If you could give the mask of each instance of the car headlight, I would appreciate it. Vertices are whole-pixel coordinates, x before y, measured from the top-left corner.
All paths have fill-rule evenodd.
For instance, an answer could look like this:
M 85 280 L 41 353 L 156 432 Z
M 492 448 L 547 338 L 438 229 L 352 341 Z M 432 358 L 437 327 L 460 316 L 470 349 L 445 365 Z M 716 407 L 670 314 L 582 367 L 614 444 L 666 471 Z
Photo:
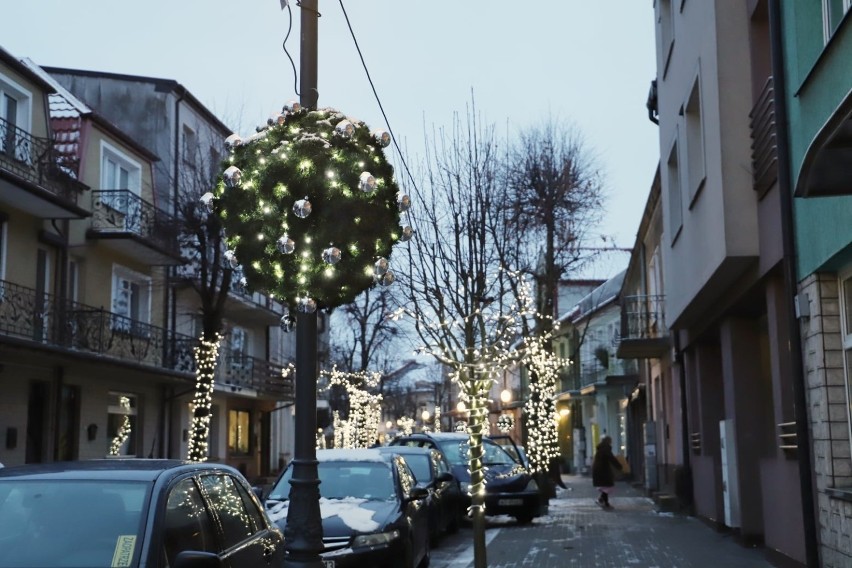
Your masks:
M 540 489 L 539 488 L 535 480 L 531 479 L 527 485 L 525 490 L 528 491 L 537 491 Z
M 386 545 L 398 538 L 400 534 L 398 530 L 394 530 L 388 532 L 360 535 L 355 537 L 352 542 L 352 548 L 367 547 L 379 546 Z

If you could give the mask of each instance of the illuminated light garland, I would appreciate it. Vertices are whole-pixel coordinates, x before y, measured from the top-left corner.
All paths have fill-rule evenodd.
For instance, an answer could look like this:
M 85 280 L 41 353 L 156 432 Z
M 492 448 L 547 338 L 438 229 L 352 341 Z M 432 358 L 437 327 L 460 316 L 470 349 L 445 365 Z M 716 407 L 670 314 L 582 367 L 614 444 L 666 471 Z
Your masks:
M 394 244 L 402 242 L 401 215 L 411 202 L 407 195 L 403 200 L 383 150 L 386 137 L 373 135 L 364 123 L 329 108 L 315 110 L 289 107 L 258 134 L 245 139 L 229 137 L 232 154 L 226 162 L 227 168 L 205 204 L 218 214 L 225 228 L 228 245 L 241 266 L 250 289 L 274 295 L 295 313 L 300 299 L 311 298 L 313 309 L 328 309 L 351 302 L 364 290 L 378 284 L 389 285 L 394 279 L 392 272 L 377 281 L 369 269 L 377 258 L 389 259 Z M 333 248 L 334 268 L 330 271 L 322 253 Z M 277 245 L 285 235 L 293 247 Z M 361 218 L 369 219 L 369 223 L 358 223 Z
M 109 453 L 109 455 L 114 456 L 120 455 L 120 451 L 122 446 L 129 437 L 132 428 L 130 418 L 128 415 L 131 407 L 130 402 L 130 398 L 125 396 L 119 396 L 119 405 L 125 412 L 122 419 L 122 423 L 116 435 L 111 442 Z
M 192 407 L 192 415 L 187 457 L 188 461 L 199 462 L 206 461 L 209 453 L 208 446 L 209 428 L 211 419 L 213 387 L 219 347 L 222 337 L 217 333 L 212 341 L 208 341 L 202 338 L 194 350 L 194 356 L 196 363 L 196 384 Z
M 414 418 L 408 417 L 401 417 L 396 421 L 401 431 L 403 436 L 409 436 L 413 433 L 416 422 Z
M 511 431 L 514 427 L 514 419 L 511 415 L 503 414 L 498 418 L 496 423 L 497 427 L 500 432 L 507 433 Z
M 436 432 L 442 432 L 442 422 L 441 424 L 442 414 L 440 404 L 436 404 L 435 408 L 434 421 L 434 428 Z
M 381 421 L 381 407 L 382 395 L 372 395 L 368 390 L 377 388 L 381 376 L 379 373 L 366 371 L 356 372 L 339 371 L 335 365 L 330 371 L 322 370 L 320 375 L 328 378 L 328 387 L 337 386 L 343 387 L 347 393 L 349 401 L 349 411 L 348 420 L 342 420 L 336 415 L 335 430 L 335 448 L 367 448 L 373 445 L 379 434 L 379 425 Z M 338 438 L 337 433 L 338 426 L 344 433 L 343 437 Z

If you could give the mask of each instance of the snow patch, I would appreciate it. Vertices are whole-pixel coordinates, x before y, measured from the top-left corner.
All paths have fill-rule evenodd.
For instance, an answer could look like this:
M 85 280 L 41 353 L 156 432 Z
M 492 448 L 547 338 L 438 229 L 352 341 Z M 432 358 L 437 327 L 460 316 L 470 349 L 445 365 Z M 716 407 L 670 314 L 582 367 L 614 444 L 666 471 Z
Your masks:
M 366 502 L 366 499 L 348 497 L 341 499 L 331 499 L 321 498 L 319 503 L 320 505 L 321 517 L 325 519 L 332 516 L 337 516 L 349 527 L 356 531 L 363 532 L 371 532 L 379 529 L 379 523 L 373 520 L 374 511 L 360 507 L 362 503 Z

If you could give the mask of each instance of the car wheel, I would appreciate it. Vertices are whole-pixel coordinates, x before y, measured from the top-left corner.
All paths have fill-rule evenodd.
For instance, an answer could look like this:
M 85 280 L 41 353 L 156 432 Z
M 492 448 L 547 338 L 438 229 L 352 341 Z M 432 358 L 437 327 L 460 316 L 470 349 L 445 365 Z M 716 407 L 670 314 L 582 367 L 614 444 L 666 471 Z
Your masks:
M 402 557 L 395 560 L 392 564 L 393 568 L 414 568 L 413 559 L 413 545 L 410 539 L 406 541 Z
M 533 514 L 529 513 L 523 513 L 515 515 L 514 516 L 518 524 L 523 525 L 531 523 L 533 518 Z

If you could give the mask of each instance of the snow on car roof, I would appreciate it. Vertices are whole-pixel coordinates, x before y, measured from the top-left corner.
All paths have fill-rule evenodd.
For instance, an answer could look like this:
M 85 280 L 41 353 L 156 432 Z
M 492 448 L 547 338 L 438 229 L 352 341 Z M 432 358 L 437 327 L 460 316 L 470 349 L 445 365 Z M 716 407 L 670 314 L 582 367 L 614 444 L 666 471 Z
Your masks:
M 361 449 L 331 449 L 319 450 L 316 452 L 318 461 L 350 461 L 373 462 L 380 462 L 385 463 L 388 461 L 388 457 L 377 449 L 371 448 L 363 448 Z

